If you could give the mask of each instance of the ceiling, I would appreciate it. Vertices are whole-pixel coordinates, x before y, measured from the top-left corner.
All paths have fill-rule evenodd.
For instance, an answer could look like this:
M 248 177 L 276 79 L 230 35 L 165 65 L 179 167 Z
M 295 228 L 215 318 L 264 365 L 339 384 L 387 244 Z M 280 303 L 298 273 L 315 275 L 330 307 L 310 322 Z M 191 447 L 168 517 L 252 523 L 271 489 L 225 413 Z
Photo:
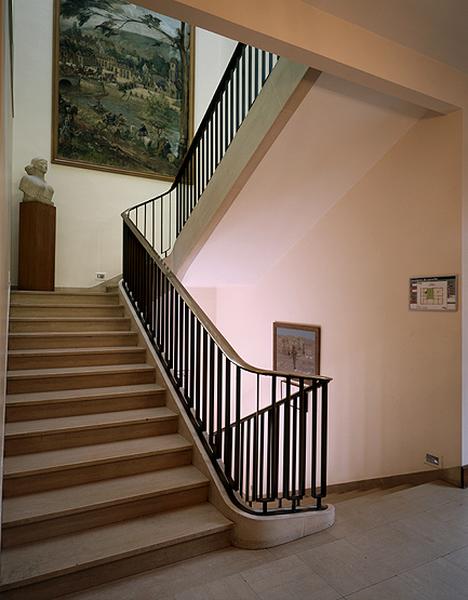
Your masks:
M 318 9 L 355 24 L 382 36 L 423 53 L 468 73 L 468 0 L 303 0 Z

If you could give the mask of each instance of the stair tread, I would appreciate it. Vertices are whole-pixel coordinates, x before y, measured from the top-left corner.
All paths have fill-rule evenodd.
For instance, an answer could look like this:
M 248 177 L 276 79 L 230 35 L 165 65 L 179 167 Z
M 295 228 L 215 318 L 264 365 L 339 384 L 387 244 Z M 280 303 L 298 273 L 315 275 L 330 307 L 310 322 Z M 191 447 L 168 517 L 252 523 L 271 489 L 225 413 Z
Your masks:
M 157 393 L 165 390 L 165 388 L 155 383 L 148 384 L 138 384 L 126 386 L 115 386 L 91 388 L 76 389 L 53 391 L 25 393 L 7 395 L 7 405 L 13 405 L 28 403 L 52 403 L 70 400 L 110 398 L 116 396 L 138 395 L 144 393 L 153 392 Z
M 9 350 L 8 353 L 9 356 L 45 356 L 78 355 L 117 353 L 122 352 L 132 352 L 136 353 L 146 351 L 146 348 L 142 346 L 110 346 L 112 347 L 64 348 L 25 349 Z
M 143 497 L 150 497 L 207 485 L 209 481 L 196 467 L 189 465 L 141 474 L 89 483 L 60 489 L 4 499 L 3 506 L 3 527 L 23 525 L 43 520 L 77 513 L 113 505 Z
M 102 317 L 88 316 L 79 317 L 73 316 L 71 317 L 55 316 L 28 317 L 24 316 L 11 316 L 9 321 L 17 322 L 21 321 L 32 322 L 47 322 L 51 321 L 58 322 L 79 322 L 96 321 L 100 322 L 119 321 L 130 321 L 129 317 L 121 316 Z
M 63 432 L 71 432 L 75 430 L 99 428 L 103 426 L 127 424 L 152 421 L 152 422 L 176 418 L 178 415 L 166 407 L 149 408 L 92 414 L 44 419 L 7 423 L 5 433 L 7 437 L 25 436 L 33 434 L 40 434 L 42 435 Z
M 78 304 L 59 303 L 55 304 L 51 303 L 43 303 L 45 304 L 37 303 L 32 304 L 25 302 L 17 302 L 13 301 L 10 303 L 10 307 L 16 307 L 32 309 L 33 308 L 45 308 L 49 309 L 54 308 L 84 308 L 88 309 L 90 308 L 99 309 L 118 308 L 122 310 L 123 306 L 119 304 L 85 304 Z
M 16 338 L 22 338 L 53 337 L 63 337 L 67 336 L 80 337 L 111 336 L 119 336 L 124 335 L 131 336 L 135 336 L 138 334 L 134 331 L 129 330 L 125 331 L 114 331 L 111 330 L 107 331 L 78 331 L 64 332 L 60 331 L 54 332 L 13 332 L 9 333 L 9 337 Z
M 58 470 L 66 467 L 71 468 L 118 460 L 122 458 L 129 460 L 133 457 L 189 449 L 193 446 L 177 433 L 108 443 L 104 443 L 29 454 L 5 457 L 4 462 L 4 477 L 9 478 Z
M 4 550 L 2 558 L 2 586 L 5 588 L 46 579 L 50 577 L 73 572 L 115 560 L 174 545 L 178 543 L 229 530 L 233 525 L 217 509 L 208 503 L 203 503 L 192 507 L 183 508 L 93 529 Z
M 84 296 L 113 297 L 118 296 L 118 293 L 98 292 L 94 292 L 66 290 L 47 291 L 35 290 L 12 290 L 12 296 L 20 295 L 41 295 L 48 296 L 53 295 Z
M 16 370 L 7 372 L 7 379 L 31 378 L 42 377 L 50 377 L 64 375 L 76 375 L 98 373 L 104 374 L 127 371 L 145 371 L 154 370 L 153 366 L 146 363 L 137 363 L 133 364 L 125 364 L 97 366 L 70 367 L 62 368 L 50 368 L 26 370 Z

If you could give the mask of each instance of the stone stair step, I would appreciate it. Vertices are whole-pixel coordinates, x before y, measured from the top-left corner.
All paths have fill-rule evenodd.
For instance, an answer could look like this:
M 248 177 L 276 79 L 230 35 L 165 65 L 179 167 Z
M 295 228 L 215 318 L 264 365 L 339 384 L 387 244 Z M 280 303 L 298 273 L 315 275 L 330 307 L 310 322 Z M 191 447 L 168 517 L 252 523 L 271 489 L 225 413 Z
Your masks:
M 9 350 L 24 349 L 71 348 L 120 346 L 133 346 L 138 344 L 138 336 L 136 332 L 130 331 L 95 331 L 93 332 L 46 332 L 10 333 L 9 338 Z
M 22 370 L 48 368 L 60 368 L 78 366 L 92 366 L 137 363 L 145 362 L 146 350 L 143 346 L 116 346 L 112 347 L 86 348 L 9 350 L 8 355 L 8 370 Z
M 137 384 L 142 383 L 153 383 L 155 379 L 155 371 L 154 367 L 145 363 L 140 364 L 75 367 L 42 369 L 22 370 L 11 371 L 7 372 L 7 394 L 48 391 L 66 389 L 75 389 L 91 387 L 100 387 Z
M 10 316 L 15 317 L 100 317 L 124 316 L 124 307 L 117 304 L 54 304 L 50 303 L 42 304 L 37 304 L 18 302 L 12 302 L 10 305 Z
M 208 502 L 194 506 L 182 508 L 49 539 L 4 550 L 2 558 L 2 581 L 0 592 L 4 600 L 16 600 L 30 598 L 37 600 L 46 600 L 132 574 L 185 559 L 189 557 L 229 545 L 232 524 Z
M 43 452 L 6 457 L 4 461 L 4 497 L 11 497 L 95 481 L 130 475 L 190 464 L 192 453 L 191 444 L 178 434 L 156 436 Z
M 4 548 L 18 545 L 120 521 L 127 519 L 203 502 L 207 500 L 209 481 L 193 465 L 175 468 L 96 482 L 12 498 L 5 499 L 3 505 L 3 517 L 2 544 Z
M 7 422 L 5 429 L 5 456 L 9 456 L 74 447 L 82 445 L 97 444 L 127 439 L 157 435 L 162 435 L 177 432 L 178 415 L 166 407 L 149 408 L 66 417 L 51 418 L 13 423 Z
M 11 422 L 88 414 L 111 412 L 118 410 L 131 410 L 164 405 L 166 389 L 159 385 L 152 383 L 127 386 L 115 386 L 17 394 L 7 396 L 6 405 L 7 422 Z
M 15 303 L 44 304 L 102 304 L 106 305 L 113 304 L 119 304 L 120 300 L 118 293 L 94 292 L 61 291 L 53 292 L 26 291 L 15 290 L 11 292 L 11 302 Z
M 130 319 L 125 317 L 10 317 L 10 333 L 17 333 L 40 332 L 62 332 L 121 331 L 130 330 Z

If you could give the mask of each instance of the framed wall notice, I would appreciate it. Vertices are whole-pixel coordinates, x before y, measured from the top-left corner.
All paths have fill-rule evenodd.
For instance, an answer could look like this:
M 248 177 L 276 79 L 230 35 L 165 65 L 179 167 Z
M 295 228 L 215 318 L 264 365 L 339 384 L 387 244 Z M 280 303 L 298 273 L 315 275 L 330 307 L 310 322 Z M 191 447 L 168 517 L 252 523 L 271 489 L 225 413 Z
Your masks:
M 457 311 L 457 278 L 454 274 L 447 276 L 410 278 L 409 305 L 410 310 L 437 311 Z

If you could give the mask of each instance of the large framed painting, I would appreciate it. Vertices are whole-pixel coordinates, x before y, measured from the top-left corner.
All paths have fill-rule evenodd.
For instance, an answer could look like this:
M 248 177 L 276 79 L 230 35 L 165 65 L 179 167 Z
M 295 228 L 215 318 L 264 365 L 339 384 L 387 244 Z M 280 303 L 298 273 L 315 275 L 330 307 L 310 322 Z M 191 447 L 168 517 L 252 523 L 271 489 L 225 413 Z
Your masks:
M 279 322 L 273 322 L 273 369 L 277 371 L 295 374 L 299 376 L 315 376 L 320 374 L 320 339 L 321 331 L 319 326 Z
M 52 162 L 67 165 L 169 180 L 175 176 L 192 135 L 193 111 L 194 29 L 187 24 L 122 0 L 55 0 L 53 103 Z

